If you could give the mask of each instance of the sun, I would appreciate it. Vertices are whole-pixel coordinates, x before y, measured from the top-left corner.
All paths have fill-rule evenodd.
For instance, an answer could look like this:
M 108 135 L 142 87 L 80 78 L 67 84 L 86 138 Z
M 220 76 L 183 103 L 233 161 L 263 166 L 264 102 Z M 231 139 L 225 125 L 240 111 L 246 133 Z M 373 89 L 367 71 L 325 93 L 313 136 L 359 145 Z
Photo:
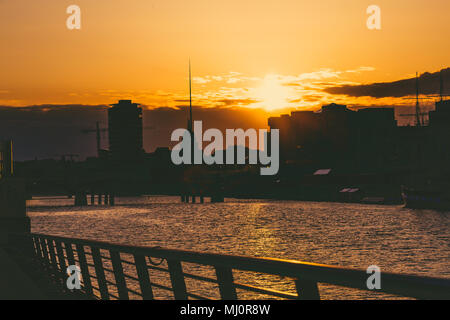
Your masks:
M 265 76 L 262 82 L 261 86 L 255 89 L 255 98 L 259 100 L 261 106 L 267 110 L 275 110 L 284 108 L 288 107 L 291 97 L 291 93 L 288 87 L 284 86 L 276 75 L 269 74 Z

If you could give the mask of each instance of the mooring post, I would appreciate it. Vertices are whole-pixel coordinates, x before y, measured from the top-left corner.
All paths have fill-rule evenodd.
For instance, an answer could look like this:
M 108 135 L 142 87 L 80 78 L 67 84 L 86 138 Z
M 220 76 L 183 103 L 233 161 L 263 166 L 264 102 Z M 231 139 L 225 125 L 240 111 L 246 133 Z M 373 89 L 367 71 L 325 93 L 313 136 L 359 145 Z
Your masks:
M 93 193 L 91 193 L 90 197 L 91 195 L 91 205 L 94 205 L 95 203 L 95 194 Z
M 98 205 L 101 205 L 102 203 L 102 195 L 100 192 L 98 195 Z
M 200 197 L 200 203 L 202 203 L 203 205 L 204 201 L 204 197 L 202 194 Z
M 192 195 L 192 203 L 196 203 L 196 196 L 194 195 Z
M 25 181 L 14 177 L 13 144 L 11 140 L 0 142 L 0 159 L 2 159 L 0 170 L 0 245 L 9 243 L 9 234 L 18 233 L 31 233 L 30 219 L 26 213 L 26 202 Z
M 9 242 L 8 234 L 21 233 L 31 233 L 30 219 L 26 214 L 25 185 L 23 181 L 12 177 L 8 178 L 4 178 L 0 179 L 0 246 Z
M 109 201 L 111 206 L 114 206 L 115 204 L 115 196 L 112 192 L 110 195 Z
M 83 191 L 77 191 L 75 194 L 74 205 L 77 206 L 86 206 L 87 204 L 87 200 L 86 193 Z
M 108 205 L 109 203 L 109 194 L 107 193 L 105 193 L 104 202 L 105 205 Z

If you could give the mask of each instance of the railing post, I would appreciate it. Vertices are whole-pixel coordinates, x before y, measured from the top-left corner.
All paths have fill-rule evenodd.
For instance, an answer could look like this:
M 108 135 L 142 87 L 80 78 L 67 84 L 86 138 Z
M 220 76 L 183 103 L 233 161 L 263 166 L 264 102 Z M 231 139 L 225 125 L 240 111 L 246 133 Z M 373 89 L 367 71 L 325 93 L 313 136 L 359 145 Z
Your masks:
M 51 265 L 55 268 L 57 268 L 57 263 L 55 251 L 55 248 L 53 240 L 45 239 L 47 240 L 48 248 L 50 255 L 51 261 Z
M 308 280 L 297 279 L 295 282 L 297 292 L 298 296 L 298 300 L 320 300 L 320 296 L 317 284 L 317 282 Z
M 80 267 L 81 272 L 83 280 L 83 285 L 85 290 L 88 295 L 93 295 L 93 290 L 90 275 L 85 253 L 83 245 L 79 244 L 76 244 L 77 256 L 79 261 Z
M 178 300 L 186 300 L 188 299 L 186 286 L 184 277 L 181 264 L 180 261 L 172 260 L 168 260 L 168 268 L 170 275 L 173 290 L 175 299 Z
M 66 270 L 67 268 L 64 254 L 61 243 L 60 241 L 55 241 L 56 243 L 56 247 L 59 263 L 60 269 L 63 274 L 66 274 Z
M 41 259 L 42 259 L 43 255 L 41 248 L 41 246 L 40 241 L 38 237 L 33 236 L 33 239 L 35 243 L 36 249 L 36 256 Z
M 96 275 L 98 283 L 101 296 L 102 300 L 109 300 L 109 294 L 104 270 L 99 248 L 95 247 L 91 247 L 91 250 L 95 268 Z
M 68 242 L 64 242 L 64 244 L 66 252 L 67 258 L 69 265 L 75 265 L 75 260 L 73 251 L 72 244 Z
M 50 260 L 48 251 L 47 242 L 45 238 L 40 237 L 40 243 L 42 248 L 43 256 L 43 261 L 46 266 L 48 266 L 50 264 Z
M 34 237 L 31 237 L 31 240 L 33 244 L 34 249 L 34 253 L 37 257 L 39 255 L 38 246 L 36 241 Z
M 110 250 L 110 254 L 111 260 L 113 267 L 114 274 L 120 300 L 128 300 L 129 298 L 128 292 L 124 275 L 123 270 L 123 268 L 119 252 L 112 250 Z
M 236 291 L 234 284 L 232 269 L 219 266 L 216 266 L 215 269 L 216 271 L 217 281 L 219 285 L 219 289 L 222 301 L 223 300 L 237 300 L 237 296 Z
M 147 264 L 145 260 L 145 256 L 134 254 L 134 257 L 136 269 L 138 277 L 142 295 L 144 300 L 153 300 L 154 298 L 150 281 L 150 277 L 149 277 Z

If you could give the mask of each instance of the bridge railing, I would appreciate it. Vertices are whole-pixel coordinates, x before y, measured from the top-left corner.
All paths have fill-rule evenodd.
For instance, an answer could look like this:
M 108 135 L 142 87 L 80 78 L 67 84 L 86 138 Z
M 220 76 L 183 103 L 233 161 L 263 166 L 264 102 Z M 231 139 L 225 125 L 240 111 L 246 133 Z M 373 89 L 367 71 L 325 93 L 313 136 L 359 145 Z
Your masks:
M 31 251 L 47 270 L 59 275 L 61 284 L 65 285 L 68 275 L 66 270 L 69 265 L 76 265 L 81 269 L 82 289 L 88 297 L 104 299 L 129 299 L 135 297 L 146 299 L 155 299 L 154 289 L 166 291 L 176 299 L 210 299 L 211 297 L 187 290 L 186 281 L 192 280 L 211 285 L 218 290 L 219 299 L 234 300 L 240 298 L 238 292 L 252 292 L 273 298 L 309 300 L 320 299 L 318 283 L 363 290 L 368 290 L 366 283 L 369 276 L 365 271 L 297 261 L 265 258 L 255 258 L 149 247 L 120 245 L 97 241 L 92 241 L 39 234 L 20 235 L 32 247 Z M 381 273 L 381 289 L 377 291 L 398 296 L 422 299 L 450 299 L 450 279 L 444 279 L 387 273 Z M 279 291 L 262 286 L 256 286 L 236 281 L 235 275 L 240 272 L 246 272 L 277 276 L 284 281 L 291 282 L 294 292 Z M 194 274 L 186 271 L 185 265 L 209 267 L 213 273 Z M 168 274 L 167 283 L 156 282 L 156 273 Z M 130 286 L 130 281 L 137 285 Z M 259 283 L 268 284 L 264 280 Z

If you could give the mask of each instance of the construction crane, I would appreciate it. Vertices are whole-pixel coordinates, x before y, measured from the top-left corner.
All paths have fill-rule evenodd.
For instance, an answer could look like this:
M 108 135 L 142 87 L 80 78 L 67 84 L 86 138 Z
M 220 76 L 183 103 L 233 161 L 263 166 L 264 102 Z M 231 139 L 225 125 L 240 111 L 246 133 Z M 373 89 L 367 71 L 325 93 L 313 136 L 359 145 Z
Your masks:
M 83 133 L 91 133 L 95 132 L 96 134 L 96 138 L 97 150 L 98 156 L 100 156 L 101 144 L 101 133 L 103 133 L 107 131 L 107 129 L 105 128 L 100 128 L 99 122 L 97 120 L 96 124 L 96 128 L 94 129 L 85 129 L 80 131 Z
M 108 132 L 108 128 L 100 128 L 99 122 L 97 120 L 96 124 L 96 128 L 94 129 L 84 129 L 80 131 L 85 134 L 94 132 L 96 133 L 96 137 L 97 151 L 99 157 L 100 157 L 101 143 L 101 134 L 105 134 L 103 133 Z M 155 130 L 155 127 L 153 126 L 147 126 L 143 127 L 143 130 Z

